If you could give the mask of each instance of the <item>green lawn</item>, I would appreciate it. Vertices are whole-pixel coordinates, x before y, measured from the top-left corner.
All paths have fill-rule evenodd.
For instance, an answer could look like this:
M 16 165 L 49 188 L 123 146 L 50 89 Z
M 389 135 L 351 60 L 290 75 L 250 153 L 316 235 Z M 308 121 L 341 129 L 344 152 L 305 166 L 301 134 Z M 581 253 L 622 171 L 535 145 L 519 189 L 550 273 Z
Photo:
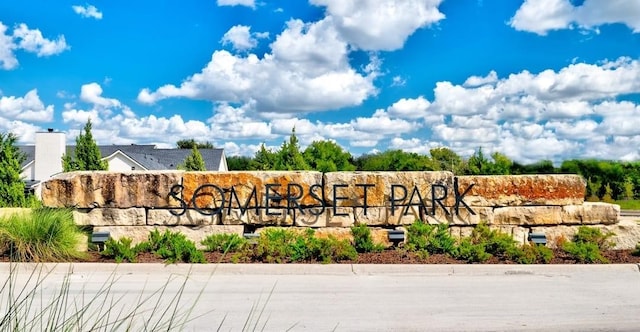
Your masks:
M 624 210 L 640 210 L 640 200 L 618 200 L 613 203 L 620 205 L 621 209 Z

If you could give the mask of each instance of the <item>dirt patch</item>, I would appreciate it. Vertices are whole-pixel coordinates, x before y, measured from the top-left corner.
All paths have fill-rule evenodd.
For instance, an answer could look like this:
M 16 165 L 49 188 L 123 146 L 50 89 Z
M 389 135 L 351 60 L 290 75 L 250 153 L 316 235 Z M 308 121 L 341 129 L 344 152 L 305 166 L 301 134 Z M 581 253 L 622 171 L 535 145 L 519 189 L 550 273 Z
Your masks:
M 389 249 L 378 253 L 361 253 L 356 260 L 350 260 L 338 262 L 337 264 L 450 264 L 468 264 L 464 261 L 458 260 L 447 255 L 437 254 L 433 254 L 425 257 L 412 252 L 408 252 L 404 250 Z M 620 264 L 631 263 L 640 264 L 640 256 L 632 256 L 633 250 L 611 250 L 603 252 L 603 256 L 608 260 L 610 264 Z M 208 263 L 251 263 L 260 264 L 264 262 L 244 257 L 235 257 L 231 254 L 224 255 L 220 253 L 212 252 L 205 252 L 205 258 Z M 554 250 L 554 257 L 550 264 L 577 264 L 578 262 L 572 258 L 568 254 L 561 250 Z M 87 257 L 80 262 L 98 262 L 113 263 L 115 260 L 103 257 L 99 252 L 87 252 Z M 150 253 L 140 253 L 137 259 L 137 263 L 165 263 L 164 260 Z M 473 263 L 476 264 L 517 264 L 514 262 L 493 257 L 483 263 Z M 8 261 L 8 258 L 0 256 L 0 261 Z M 299 263 L 319 263 L 317 262 L 296 262 Z

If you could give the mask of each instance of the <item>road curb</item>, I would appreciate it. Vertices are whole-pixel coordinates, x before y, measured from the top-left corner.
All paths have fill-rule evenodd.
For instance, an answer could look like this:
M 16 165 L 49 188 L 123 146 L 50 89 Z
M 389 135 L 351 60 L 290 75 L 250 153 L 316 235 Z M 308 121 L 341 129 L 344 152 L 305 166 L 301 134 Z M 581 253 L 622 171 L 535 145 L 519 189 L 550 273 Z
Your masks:
M 17 271 L 32 271 L 41 267 L 42 272 L 57 274 L 87 274 L 102 273 L 123 275 L 180 274 L 237 275 L 244 274 L 263 275 L 399 275 L 408 276 L 412 275 L 489 276 L 505 275 L 509 276 L 528 275 L 557 275 L 571 273 L 608 273 L 615 272 L 619 273 L 640 272 L 640 264 L 570 264 L 566 265 L 556 264 L 534 265 L 488 264 L 329 264 L 325 265 L 319 264 L 170 264 L 166 265 L 155 263 L 127 263 L 121 264 L 109 263 L 0 263 L 0 274 L 8 274 L 13 268 Z

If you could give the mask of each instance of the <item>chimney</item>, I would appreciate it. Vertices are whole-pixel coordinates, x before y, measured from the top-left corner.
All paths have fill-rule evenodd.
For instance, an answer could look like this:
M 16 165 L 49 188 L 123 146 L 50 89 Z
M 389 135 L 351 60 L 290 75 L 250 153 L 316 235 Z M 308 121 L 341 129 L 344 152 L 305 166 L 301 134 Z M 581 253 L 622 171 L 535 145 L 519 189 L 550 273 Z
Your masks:
M 62 172 L 62 157 L 66 149 L 65 134 L 61 132 L 55 132 L 52 128 L 48 128 L 46 132 L 37 132 L 35 135 L 35 163 L 34 167 L 35 171 L 35 180 L 45 181 L 54 175 Z

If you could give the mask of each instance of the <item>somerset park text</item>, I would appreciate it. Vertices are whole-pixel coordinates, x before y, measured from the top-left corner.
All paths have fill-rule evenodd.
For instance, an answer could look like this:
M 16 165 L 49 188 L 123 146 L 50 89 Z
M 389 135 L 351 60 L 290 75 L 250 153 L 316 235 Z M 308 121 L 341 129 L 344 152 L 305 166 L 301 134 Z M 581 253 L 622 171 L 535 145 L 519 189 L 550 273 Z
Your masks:
M 249 210 L 259 211 L 263 209 L 265 214 L 273 216 L 294 213 L 317 215 L 324 213 L 328 209 L 333 209 L 333 216 L 347 216 L 337 208 L 345 205 L 347 201 L 350 207 L 362 208 L 365 216 L 368 208 L 372 207 L 369 201 L 369 194 L 377 189 L 375 184 L 357 183 L 352 185 L 359 189 L 360 194 L 356 197 L 351 197 L 345 193 L 350 185 L 346 184 L 312 184 L 305 189 L 302 185 L 295 183 L 280 184 L 274 183 L 261 186 L 254 186 L 241 198 L 235 186 L 224 187 L 214 183 L 205 183 L 196 188 L 190 198 L 184 195 L 184 186 L 180 184 L 173 185 L 169 192 L 169 199 L 177 201 L 180 207 L 171 210 L 172 215 L 180 216 L 186 213 L 187 209 L 192 209 L 204 215 L 231 214 L 232 209 L 239 209 L 242 216 Z M 401 208 L 399 213 L 408 214 L 410 206 L 416 207 L 423 213 L 429 215 L 435 215 L 437 209 L 442 209 L 448 215 L 453 214 L 458 215 L 461 209 L 466 209 L 469 214 L 476 214 L 463 199 L 474 185 L 473 183 L 466 188 L 458 188 L 458 177 L 453 177 L 453 191 L 443 184 L 431 184 L 429 190 L 421 192 L 418 186 L 409 187 L 399 184 L 390 184 L 388 198 L 384 205 L 391 208 L 391 215 L 395 213 L 396 208 Z M 454 197 L 453 205 L 448 207 L 444 204 L 450 196 Z M 330 197 L 325 197 L 326 189 L 330 186 Z M 303 204 L 303 197 L 307 198 Z

